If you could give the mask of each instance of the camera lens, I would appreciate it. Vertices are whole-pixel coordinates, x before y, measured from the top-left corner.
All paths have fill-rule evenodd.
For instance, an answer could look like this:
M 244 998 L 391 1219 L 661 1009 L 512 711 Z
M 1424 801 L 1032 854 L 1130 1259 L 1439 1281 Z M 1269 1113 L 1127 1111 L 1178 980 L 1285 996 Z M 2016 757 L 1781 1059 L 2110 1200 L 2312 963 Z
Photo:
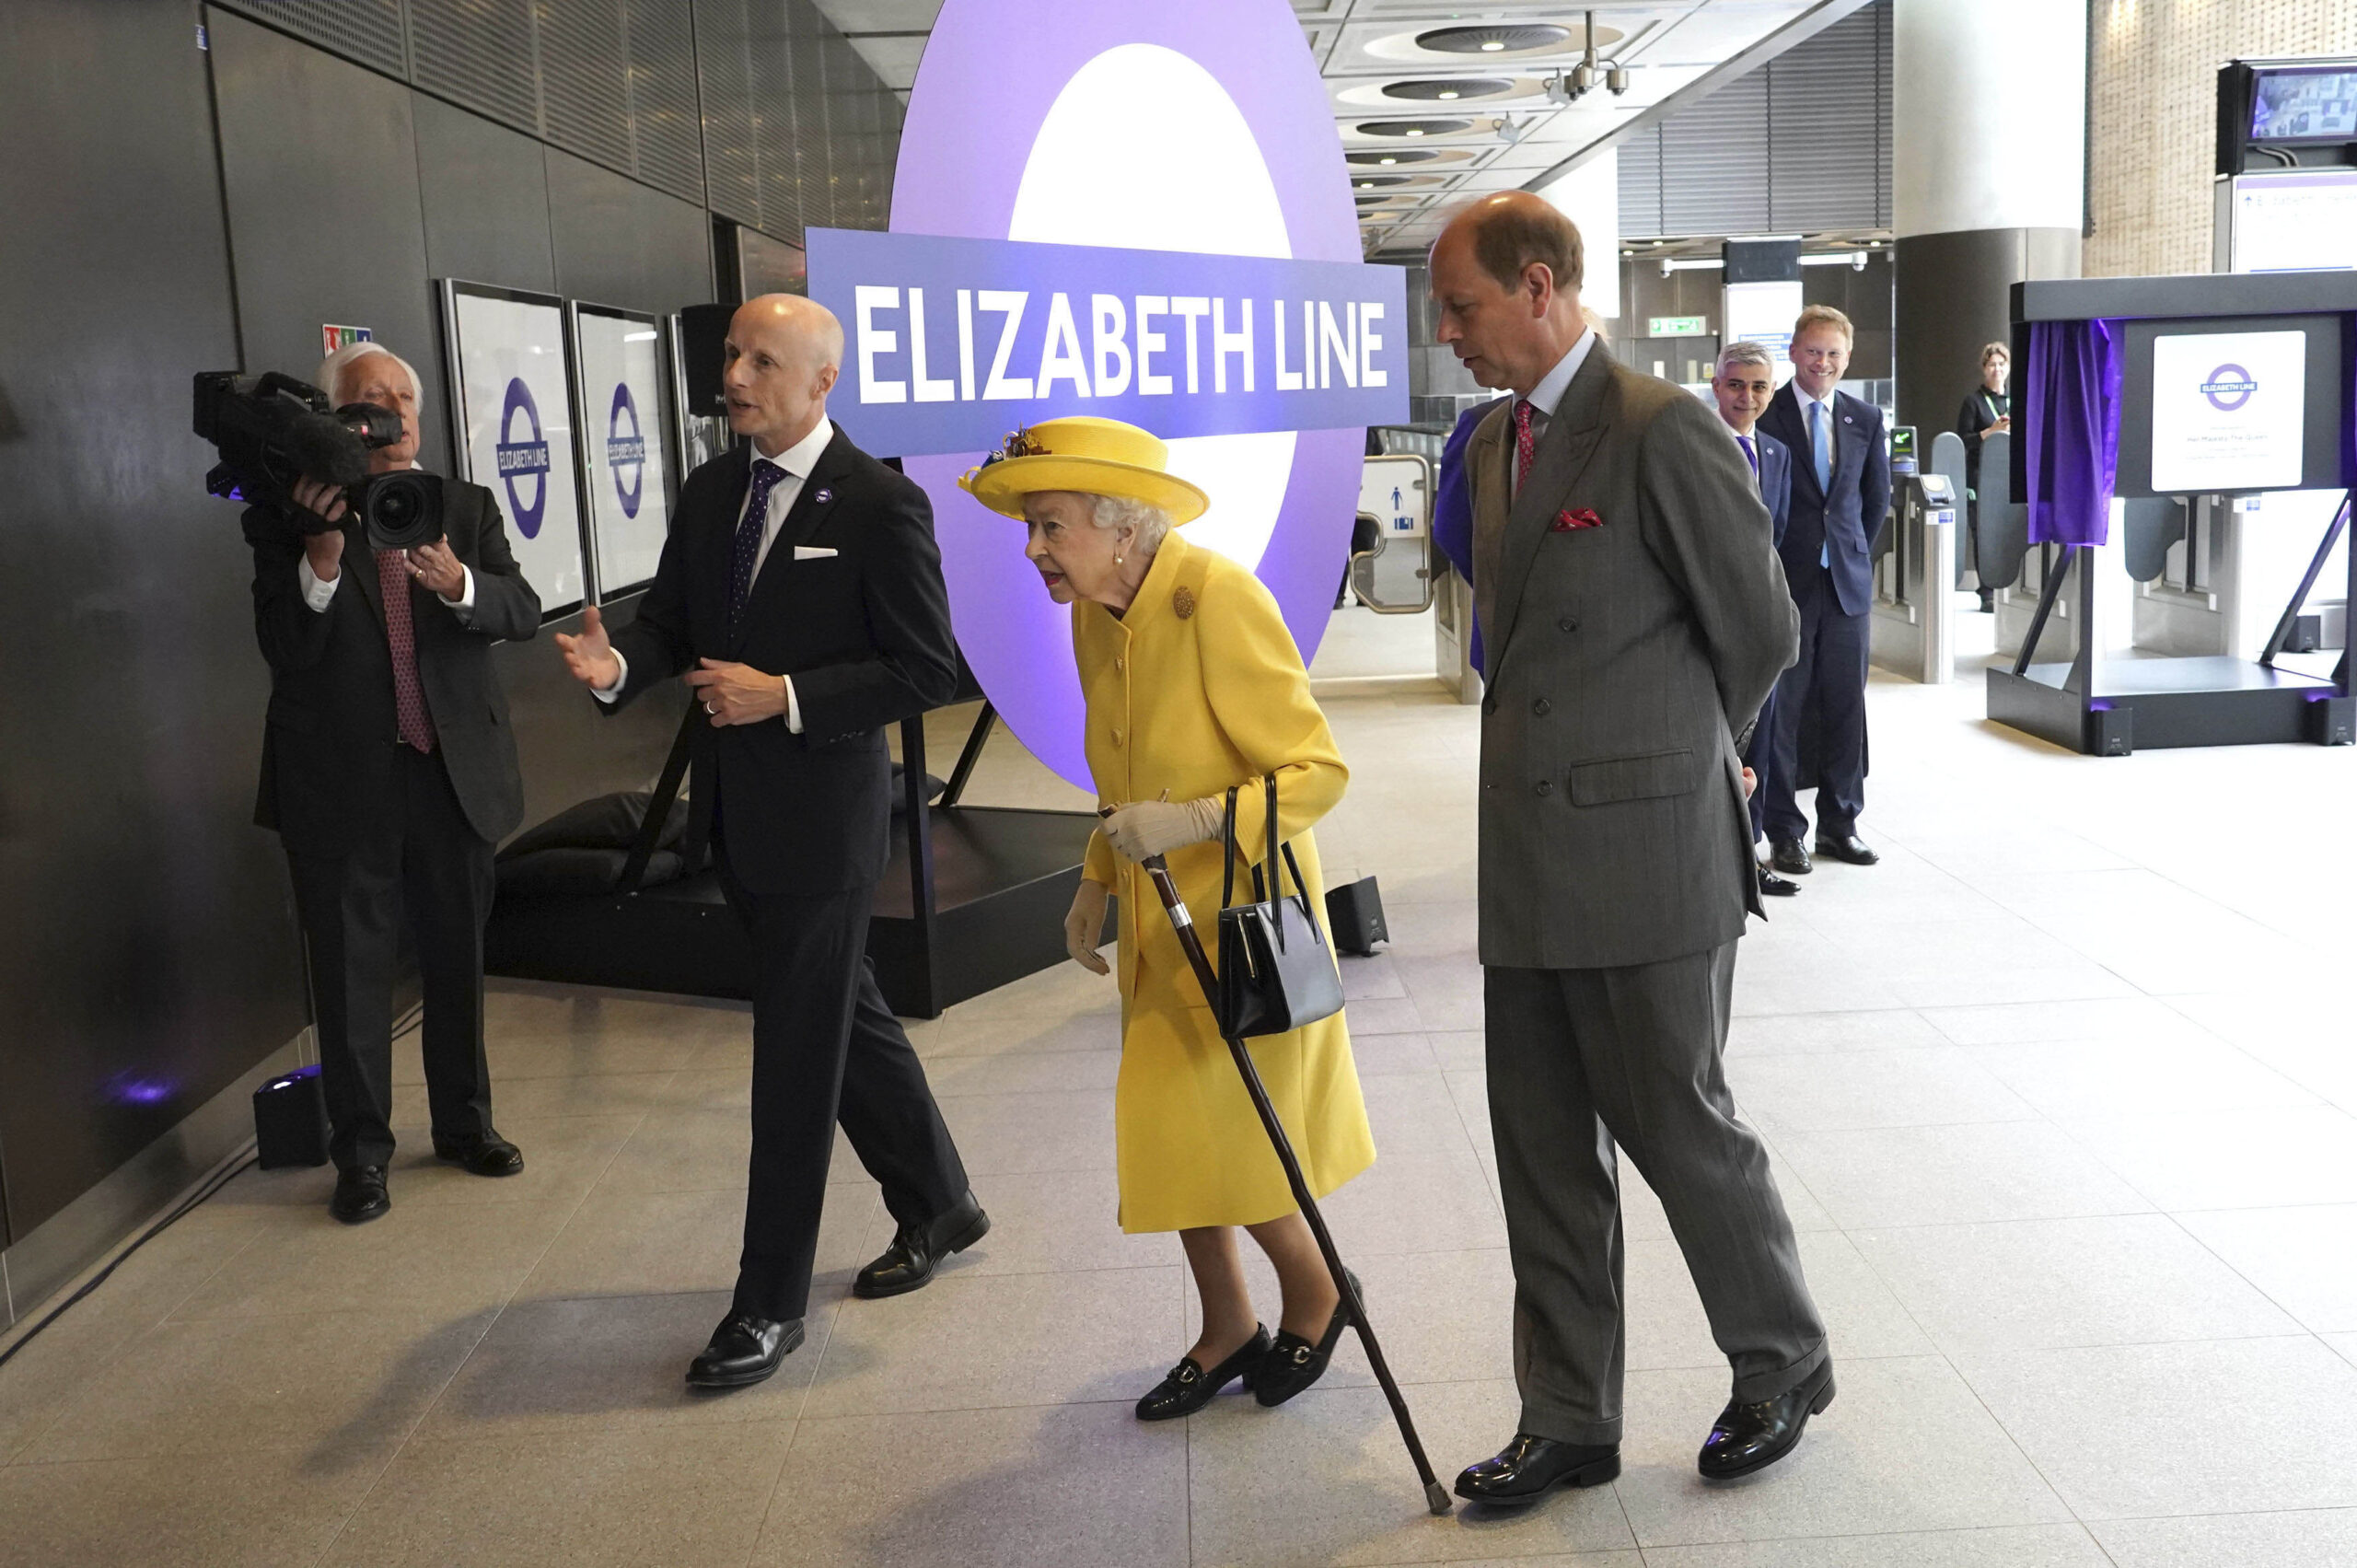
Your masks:
M 419 471 L 403 471 L 372 477 L 361 495 L 360 504 L 374 549 L 411 549 L 442 537 L 442 489 L 437 477 Z

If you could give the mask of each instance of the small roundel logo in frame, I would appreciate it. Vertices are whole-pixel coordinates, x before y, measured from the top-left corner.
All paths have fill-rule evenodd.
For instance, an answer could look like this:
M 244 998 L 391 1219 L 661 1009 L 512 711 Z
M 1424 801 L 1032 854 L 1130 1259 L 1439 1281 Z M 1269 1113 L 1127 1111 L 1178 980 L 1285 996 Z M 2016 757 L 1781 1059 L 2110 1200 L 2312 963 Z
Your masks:
M 636 405 L 627 383 L 617 383 L 610 407 L 606 448 L 607 461 L 624 516 L 635 519 L 643 501 L 646 453 L 644 437 Z
M 526 539 L 536 538 L 545 519 L 549 492 L 550 449 L 534 398 L 523 377 L 512 377 L 504 399 L 495 453 L 496 467 L 519 533 Z M 523 496 L 528 481 L 531 498 L 528 504 Z
M 2235 412 L 2246 405 L 2258 386 L 2250 372 L 2243 366 L 2229 362 L 2214 368 L 2198 389 L 2216 408 L 2223 412 Z

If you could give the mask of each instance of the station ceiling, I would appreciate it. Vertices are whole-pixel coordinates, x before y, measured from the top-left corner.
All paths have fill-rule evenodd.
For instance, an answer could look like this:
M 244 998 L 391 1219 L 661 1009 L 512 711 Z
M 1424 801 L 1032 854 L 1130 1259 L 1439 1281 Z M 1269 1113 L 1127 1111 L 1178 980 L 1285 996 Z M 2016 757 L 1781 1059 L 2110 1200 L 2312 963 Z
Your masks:
M 1863 7 L 1869 0 L 1620 0 L 1576 9 L 1537 0 L 1500 0 L 1484 6 L 1450 6 L 1424 0 L 1291 0 L 1326 84 L 1360 208 L 1362 234 L 1369 255 L 1422 251 L 1452 207 L 1469 197 L 1543 183 L 1633 129 L 1707 93 Z M 888 86 L 907 97 L 941 0 L 816 0 Z M 1599 59 L 1627 68 L 1627 91 L 1617 96 L 1601 85 L 1566 103 L 1549 82 L 1581 64 L 1592 14 Z

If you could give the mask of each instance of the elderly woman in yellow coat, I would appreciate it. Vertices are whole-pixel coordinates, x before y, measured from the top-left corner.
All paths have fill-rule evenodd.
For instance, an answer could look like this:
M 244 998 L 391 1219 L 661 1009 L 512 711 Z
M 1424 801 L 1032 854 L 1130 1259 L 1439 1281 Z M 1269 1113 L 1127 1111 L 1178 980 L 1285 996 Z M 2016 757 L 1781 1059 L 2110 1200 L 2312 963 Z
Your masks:
M 1167 447 L 1144 429 L 1081 416 L 1034 424 L 964 482 L 982 504 L 1028 523 L 1028 552 L 1052 599 L 1073 605 L 1074 641 L 1086 710 L 1086 752 L 1107 819 L 1093 839 L 1065 930 L 1072 957 L 1097 972 L 1109 893 L 1120 894 L 1119 981 L 1124 1004 L 1116 1115 L 1121 1227 L 1127 1232 L 1178 1231 L 1202 1306 L 1202 1333 L 1178 1365 L 1137 1406 L 1144 1421 L 1185 1416 L 1240 1378 L 1264 1406 L 1283 1403 L 1321 1376 L 1345 1322 L 1340 1298 L 1182 949 L 1139 862 L 1163 854 L 1199 930 L 1215 932 L 1222 889 L 1224 794 L 1239 787 L 1239 854 L 1265 859 L 1264 774 L 1278 779 L 1281 836 L 1293 843 L 1313 909 L 1323 912 L 1319 864 L 1309 828 L 1339 801 L 1348 776 L 1273 598 L 1248 568 L 1173 531 L 1207 509 L 1203 492 L 1167 471 Z M 1325 1196 L 1373 1162 L 1374 1149 L 1343 1019 L 1339 1015 L 1285 1035 L 1252 1040 L 1251 1053 L 1315 1195 Z M 1280 1330 L 1272 1339 L 1251 1306 L 1235 1239 L 1242 1226 L 1274 1264 L 1283 1294 Z

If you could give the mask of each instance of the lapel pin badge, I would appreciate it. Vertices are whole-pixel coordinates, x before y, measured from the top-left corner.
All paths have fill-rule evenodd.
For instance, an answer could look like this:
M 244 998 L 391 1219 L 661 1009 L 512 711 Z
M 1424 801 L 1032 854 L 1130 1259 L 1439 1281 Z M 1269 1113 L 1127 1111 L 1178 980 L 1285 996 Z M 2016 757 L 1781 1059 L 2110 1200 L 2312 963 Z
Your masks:
M 832 500 L 831 489 L 822 488 L 815 493 L 813 499 L 815 504 L 827 504 Z

